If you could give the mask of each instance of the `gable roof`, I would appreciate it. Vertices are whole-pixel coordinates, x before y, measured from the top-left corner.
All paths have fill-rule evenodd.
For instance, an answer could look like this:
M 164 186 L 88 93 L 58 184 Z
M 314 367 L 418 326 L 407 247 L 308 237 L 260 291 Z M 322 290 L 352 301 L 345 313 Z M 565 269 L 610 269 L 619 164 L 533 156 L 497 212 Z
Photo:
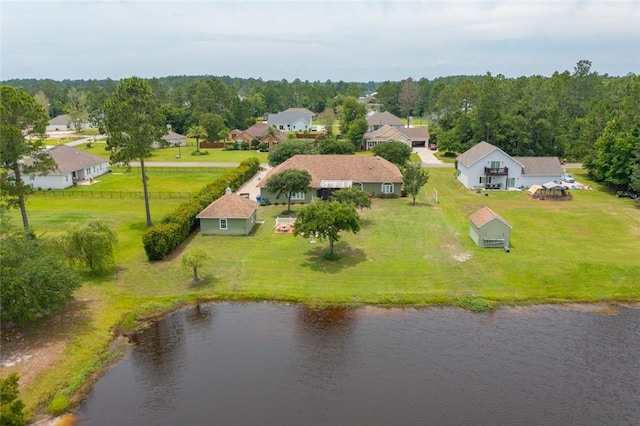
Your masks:
M 252 139 L 261 139 L 266 136 L 266 134 L 270 126 L 268 123 L 260 122 L 262 123 L 257 123 L 253 125 L 240 134 L 245 133 L 251 136 Z M 287 139 L 287 134 L 281 131 L 277 131 L 277 140 Z
M 386 124 L 374 131 L 370 132 L 364 134 L 363 138 L 367 141 L 394 141 L 409 142 L 410 138 L 400 131 L 400 129 L 395 128 L 388 124 Z
M 279 112 L 275 114 L 268 114 L 267 121 L 270 125 L 275 124 L 291 124 L 296 122 L 300 120 L 310 125 L 312 119 L 312 115 L 306 113 L 295 111 L 286 111 L 284 112 Z
M 484 141 L 481 141 L 457 157 L 458 163 L 466 167 L 470 167 L 470 166 L 496 150 L 500 151 L 501 153 L 517 162 L 523 167 L 525 166 L 514 158 L 510 156 L 499 148 L 491 144 Z
M 187 137 L 185 136 L 172 131 L 168 131 L 168 133 L 162 136 L 162 139 L 169 141 L 185 139 Z
M 530 175 L 538 175 L 559 176 L 563 174 L 563 169 L 558 157 L 514 157 L 512 158 L 522 164 L 523 164 L 523 174 Z
M 427 141 L 430 139 L 430 135 L 429 131 L 427 127 L 417 127 L 413 128 L 402 128 L 397 130 L 406 136 L 413 141 L 413 140 L 420 141 Z
M 257 210 L 258 204 L 257 202 L 232 193 L 227 193 L 213 202 L 199 213 L 195 218 L 248 218 Z
M 62 144 L 50 148 L 45 152 L 58 164 L 58 169 L 48 172 L 48 175 L 65 175 L 75 171 L 85 169 L 90 167 L 109 162 L 106 159 L 83 151 L 78 150 L 69 146 Z M 27 165 L 31 165 L 34 161 L 31 159 L 25 162 Z
M 319 188 L 322 181 L 336 181 L 341 180 L 359 182 L 387 182 L 391 183 L 402 182 L 403 178 L 399 168 L 394 164 L 381 157 L 375 156 L 345 155 L 295 155 L 286 161 L 271 169 L 258 184 L 259 189 L 265 187 L 269 177 L 285 170 L 295 169 L 308 171 L 312 177 L 310 187 Z
M 486 205 L 468 217 L 470 220 L 476 227 L 480 228 L 494 219 L 497 219 L 502 222 L 510 228 L 513 228 L 509 223 L 496 213 L 488 207 Z
M 312 116 L 316 115 L 314 113 L 306 108 L 297 108 L 293 107 L 295 108 L 289 108 L 283 112 L 294 112 L 307 114 Z
M 398 117 L 386 111 L 384 112 L 376 112 L 370 116 L 366 117 L 367 122 L 370 126 L 375 125 L 381 125 L 388 124 L 392 126 L 404 126 L 404 124 Z
M 64 115 L 59 115 L 51 119 L 48 124 L 51 125 L 68 125 L 71 121 L 71 116 L 67 114 L 62 114 Z

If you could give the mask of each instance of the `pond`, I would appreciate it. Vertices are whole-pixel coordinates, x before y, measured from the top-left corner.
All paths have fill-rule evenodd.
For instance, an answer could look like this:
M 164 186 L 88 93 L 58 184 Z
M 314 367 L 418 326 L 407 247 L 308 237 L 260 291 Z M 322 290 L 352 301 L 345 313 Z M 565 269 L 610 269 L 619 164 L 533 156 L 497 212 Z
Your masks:
M 418 424 L 457 425 L 567 425 L 640 425 L 640 309 L 617 307 L 615 314 L 605 315 L 546 306 L 502 309 L 492 313 L 476 314 L 453 308 L 411 309 L 355 308 L 313 310 L 302 306 L 265 303 L 237 304 L 230 303 L 197 306 L 174 313 L 135 337 L 133 349 L 97 383 L 94 389 L 77 413 L 78 424 L 87 425 L 294 425 L 414 425 Z

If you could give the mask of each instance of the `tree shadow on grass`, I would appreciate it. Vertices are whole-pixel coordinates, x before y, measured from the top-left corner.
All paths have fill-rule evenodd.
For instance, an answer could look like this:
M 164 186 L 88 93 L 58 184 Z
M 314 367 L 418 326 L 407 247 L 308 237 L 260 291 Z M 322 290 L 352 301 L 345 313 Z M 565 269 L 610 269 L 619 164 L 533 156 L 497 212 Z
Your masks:
M 426 207 L 431 208 L 435 207 L 435 203 L 426 202 L 416 201 L 415 205 L 412 200 L 410 200 L 405 204 L 408 206 L 414 208 Z
M 327 242 L 323 242 L 306 252 L 306 259 L 299 265 L 316 271 L 334 274 L 366 261 L 366 255 L 364 251 L 360 249 L 351 249 L 348 244 L 338 243 L 334 245 L 334 254 L 338 256 L 336 260 L 328 260 L 326 256 L 330 250 Z
M 198 290 L 214 286 L 219 281 L 216 277 L 208 276 L 200 276 L 198 281 L 195 281 L 191 278 L 188 285 L 189 289 L 194 290 Z

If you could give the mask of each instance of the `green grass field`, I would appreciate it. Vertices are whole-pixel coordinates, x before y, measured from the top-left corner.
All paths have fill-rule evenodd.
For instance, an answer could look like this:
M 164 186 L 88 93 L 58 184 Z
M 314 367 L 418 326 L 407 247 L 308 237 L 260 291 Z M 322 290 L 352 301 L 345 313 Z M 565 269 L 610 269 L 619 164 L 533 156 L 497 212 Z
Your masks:
M 187 139 L 187 147 L 172 147 L 152 150 L 152 156 L 146 161 L 153 162 L 170 162 L 174 163 L 185 162 L 200 162 L 223 163 L 239 163 L 248 158 L 253 157 L 257 157 L 261 163 L 268 163 L 268 153 L 264 153 L 253 150 L 247 150 L 227 151 L 220 148 L 202 149 L 200 150 L 209 154 L 205 155 L 190 155 L 195 149 L 195 139 Z M 109 152 L 105 150 L 106 143 L 103 141 L 98 141 L 89 148 L 84 144 L 73 147 L 107 159 L 109 158 Z
M 488 196 L 464 189 L 455 179 L 451 169 L 430 169 L 431 178 L 414 207 L 408 199 L 374 200 L 372 208 L 362 212 L 362 229 L 357 235 L 345 233 L 336 245 L 339 261 L 324 260 L 329 243 L 274 233 L 274 221 L 287 207 L 280 205 L 259 208 L 258 219 L 263 222 L 250 237 L 205 237 L 194 235 L 165 261 L 147 262 L 140 239 L 146 228 L 142 200 L 102 200 L 29 198 L 29 217 L 37 235 L 56 236 L 70 223 L 98 217 L 116 226 L 120 240 L 116 256 L 118 273 L 102 278 L 89 277 L 77 294 L 78 302 L 65 313 L 72 321 L 62 332 L 69 341 L 63 360 L 34 380 L 24 391 L 24 399 L 31 411 L 49 403 L 53 395 L 73 402 L 83 384 L 111 358 L 109 330 L 118 327 L 123 331 L 135 327 L 135 320 L 182 303 L 216 299 L 297 301 L 313 305 L 333 304 L 354 305 L 368 304 L 426 306 L 458 303 L 460 297 L 475 298 L 499 305 L 567 302 L 640 301 L 640 262 L 640 205 L 628 199 L 620 199 L 588 179 L 584 171 L 570 170 L 579 181 L 594 186 L 594 190 L 573 191 L 573 200 L 556 202 L 531 199 L 527 192 L 492 191 Z M 478 249 L 469 237 L 469 214 L 486 204 L 513 225 L 510 254 L 500 249 Z M 192 245 L 204 247 L 212 259 L 198 273 L 205 278 L 196 284 L 191 281 L 191 272 L 180 268 L 181 254 Z M 150 200 L 154 222 L 180 204 L 181 200 Z M 188 189 L 196 192 L 203 183 L 194 176 Z M 439 203 L 433 200 L 437 189 Z

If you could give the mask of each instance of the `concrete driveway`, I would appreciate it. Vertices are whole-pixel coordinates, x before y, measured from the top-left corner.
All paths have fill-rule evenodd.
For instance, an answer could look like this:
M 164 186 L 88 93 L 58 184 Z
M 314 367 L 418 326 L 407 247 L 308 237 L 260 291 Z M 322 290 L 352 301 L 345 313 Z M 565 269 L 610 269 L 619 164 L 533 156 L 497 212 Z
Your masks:
M 435 156 L 435 151 L 430 150 L 426 147 L 414 147 L 413 150 L 421 159 L 423 166 L 428 167 L 434 167 L 453 168 L 455 164 L 448 163 L 444 163 Z

